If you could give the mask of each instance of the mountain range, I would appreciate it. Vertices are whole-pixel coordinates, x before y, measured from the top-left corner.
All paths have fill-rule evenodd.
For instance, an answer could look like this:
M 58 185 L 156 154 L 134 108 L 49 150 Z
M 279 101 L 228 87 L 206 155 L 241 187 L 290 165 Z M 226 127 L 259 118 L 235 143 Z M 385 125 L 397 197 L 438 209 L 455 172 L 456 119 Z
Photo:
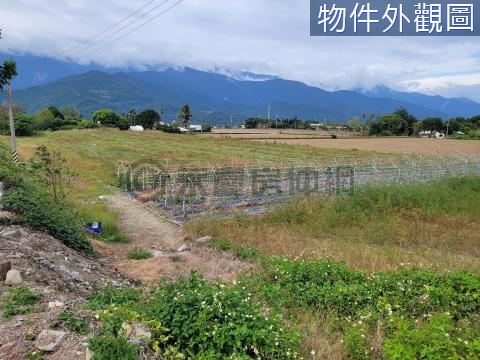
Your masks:
M 273 117 L 297 117 L 319 121 L 345 121 L 354 116 L 359 117 L 389 113 L 400 107 L 404 107 L 416 117 L 438 116 L 444 118 L 459 116 L 471 116 L 480 114 L 480 104 L 465 98 L 449 99 L 439 96 L 394 91 L 382 85 L 370 90 L 345 90 L 332 92 L 298 82 L 269 76 L 247 73 L 238 74 L 207 72 L 186 68 L 164 68 L 159 70 L 137 71 L 130 69 L 109 69 L 96 65 L 81 65 L 28 55 L 15 56 L 21 74 L 14 82 L 13 96 L 16 102 L 22 104 L 30 114 L 49 105 L 60 107 L 75 106 L 86 118 L 99 108 L 110 108 L 119 112 L 125 112 L 132 108 L 139 110 L 149 108 L 164 109 L 166 121 L 173 120 L 180 106 L 187 103 L 192 107 L 195 121 L 201 121 L 219 125 L 233 122 L 238 123 L 251 116 L 266 117 L 269 106 Z

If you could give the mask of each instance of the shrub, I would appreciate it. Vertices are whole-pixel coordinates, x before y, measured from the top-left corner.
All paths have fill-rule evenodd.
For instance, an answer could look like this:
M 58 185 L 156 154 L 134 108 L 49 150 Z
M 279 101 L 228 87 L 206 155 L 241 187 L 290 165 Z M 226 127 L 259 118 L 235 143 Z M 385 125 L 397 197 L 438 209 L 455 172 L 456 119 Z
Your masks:
M 68 204 L 62 201 L 53 201 L 50 194 L 38 188 L 29 178 L 31 175 L 22 168 L 14 166 L 4 145 L 0 143 L 0 181 L 4 182 L 6 192 L 0 203 L 5 210 L 17 213 L 20 221 L 36 230 L 45 231 L 49 234 L 73 249 L 89 254 L 93 254 L 93 249 L 90 243 L 85 237 L 81 229 L 81 224 L 77 215 L 73 208 Z
M 155 129 L 163 132 L 168 133 L 180 134 L 181 132 L 178 128 L 165 124 L 160 124 L 156 126 Z
M 107 286 L 93 293 L 88 300 L 87 306 L 91 309 L 101 309 L 113 304 L 124 305 L 136 302 L 140 299 L 140 293 L 137 289 L 129 287 L 119 288 L 114 288 L 110 283 Z
M 478 359 L 478 354 L 480 354 L 480 327 L 468 321 L 456 324 L 451 315 L 444 313 L 434 315 L 425 322 L 415 322 L 411 320 L 398 319 L 396 322 L 396 329 L 391 339 L 387 339 L 384 344 L 384 351 L 386 359 L 399 360 L 432 359 Z
M 89 342 L 89 348 L 93 351 L 93 355 L 92 360 L 116 360 L 120 359 L 125 360 L 136 360 L 139 352 L 138 346 L 128 343 L 126 339 L 122 337 L 118 336 L 118 337 L 111 335 L 105 335 L 96 337 Z
M 68 311 L 63 311 L 59 313 L 59 319 L 62 325 L 71 331 L 79 334 L 84 335 L 88 334 L 89 330 L 89 322 L 85 319 L 72 313 Z
M 290 359 L 299 358 L 298 338 L 297 334 L 289 330 L 284 329 L 279 315 L 262 310 L 253 300 L 251 295 L 242 283 L 238 283 L 234 286 L 225 286 L 220 284 L 208 285 L 199 275 L 193 274 L 187 279 L 178 281 L 174 283 L 162 283 L 144 305 L 145 312 L 148 318 L 156 319 L 168 329 L 167 335 L 171 337 L 171 344 L 177 346 L 179 351 L 197 358 L 249 358 Z
M 0 307 L 3 311 L 3 315 L 5 319 L 9 319 L 14 316 L 20 314 L 24 314 L 28 313 L 32 311 L 32 306 L 40 299 L 40 295 L 32 292 L 26 287 L 22 286 L 9 289 L 3 299 L 2 303 Z
M 117 127 L 121 120 L 120 116 L 111 110 L 109 109 L 102 109 L 95 112 L 92 117 L 92 120 L 96 123 L 100 122 L 101 125 L 108 127 Z
M 143 324 L 152 334 L 152 338 L 148 345 L 163 358 L 185 358 L 212 359 L 222 359 L 226 358 L 237 359 L 263 358 L 270 359 L 291 359 L 300 358 L 297 333 L 284 328 L 280 316 L 275 312 L 262 308 L 254 302 L 252 295 L 246 288 L 246 284 L 238 283 L 232 287 L 219 284 L 209 284 L 198 275 L 192 274 L 189 278 L 173 282 L 163 282 L 140 300 L 138 292 L 132 293 L 130 288 L 120 289 L 106 288 L 89 300 L 89 306 L 98 310 L 96 316 L 101 323 L 102 336 L 120 338 L 125 336 L 124 324 Z
M 93 254 L 93 249 L 90 243 L 81 231 L 81 225 L 79 220 L 71 206 L 63 202 L 54 203 L 51 199 L 50 194 L 38 189 L 26 181 L 21 180 L 17 183 L 8 189 L 2 200 L 2 204 L 6 210 L 19 214 L 21 221 L 36 230 L 45 231 L 69 247 L 87 254 Z

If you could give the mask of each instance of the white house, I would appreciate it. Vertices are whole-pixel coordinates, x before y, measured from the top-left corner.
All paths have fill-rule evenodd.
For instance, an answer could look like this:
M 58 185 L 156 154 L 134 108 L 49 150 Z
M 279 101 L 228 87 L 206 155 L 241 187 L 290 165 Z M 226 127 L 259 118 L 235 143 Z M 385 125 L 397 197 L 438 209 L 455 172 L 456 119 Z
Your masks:
M 195 132 L 202 132 L 202 125 L 190 125 L 189 128 L 190 131 Z
M 135 126 L 130 126 L 130 129 L 128 130 L 136 132 L 140 132 L 144 131 L 144 130 L 143 126 L 137 125 Z

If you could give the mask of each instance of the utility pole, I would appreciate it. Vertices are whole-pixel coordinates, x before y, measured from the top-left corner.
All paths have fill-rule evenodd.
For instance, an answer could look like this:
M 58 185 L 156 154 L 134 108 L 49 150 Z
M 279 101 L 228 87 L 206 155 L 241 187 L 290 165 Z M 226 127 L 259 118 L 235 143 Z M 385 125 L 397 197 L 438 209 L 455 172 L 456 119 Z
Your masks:
M 232 114 L 230 118 L 231 122 L 231 129 L 233 129 L 233 118 Z
M 270 116 L 271 108 L 269 104 L 268 109 L 268 120 L 270 120 Z
M 449 120 L 447 120 L 447 127 L 446 134 L 445 138 L 448 138 L 449 128 Z
M 10 81 L 8 81 L 6 85 L 7 90 L 8 104 L 8 110 L 10 127 L 11 141 L 11 146 L 13 161 L 14 163 L 18 163 L 18 156 L 16 144 L 15 125 L 13 115 L 13 103 L 12 99 Z

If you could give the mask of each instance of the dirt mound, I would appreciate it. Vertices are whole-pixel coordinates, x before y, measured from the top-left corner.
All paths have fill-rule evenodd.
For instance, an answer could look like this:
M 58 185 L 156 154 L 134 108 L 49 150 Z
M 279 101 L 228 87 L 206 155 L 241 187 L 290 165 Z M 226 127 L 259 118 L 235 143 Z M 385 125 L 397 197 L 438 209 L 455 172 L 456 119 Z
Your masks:
M 35 350 L 34 339 L 45 329 L 59 328 L 58 315 L 60 311 L 71 309 L 84 302 L 87 295 L 93 288 L 99 288 L 108 283 L 116 285 L 124 285 L 129 283 L 121 277 L 106 259 L 94 258 L 88 258 L 64 245 L 49 235 L 18 226 L 0 227 L 0 262 L 10 261 L 13 268 L 19 270 L 23 280 L 22 287 L 26 287 L 31 292 L 40 296 L 29 313 L 14 316 L 10 319 L 5 318 L 5 314 L 1 307 L 5 303 L 5 298 L 12 289 L 0 281 L 0 360 L 35 358 Z M 86 358 L 86 345 L 89 338 L 74 333 L 60 327 L 66 334 L 57 350 L 51 353 L 45 353 L 45 359 L 66 360 Z
M 100 288 L 109 283 L 118 284 L 124 282 L 111 263 L 106 258 L 87 258 L 78 252 L 67 247 L 54 238 L 44 233 L 36 232 L 18 226 L 4 227 L 0 235 L 0 259 L 12 262 L 12 267 L 21 271 L 24 280 L 46 285 L 57 289 L 74 291 L 81 294 L 88 292 L 94 288 Z

